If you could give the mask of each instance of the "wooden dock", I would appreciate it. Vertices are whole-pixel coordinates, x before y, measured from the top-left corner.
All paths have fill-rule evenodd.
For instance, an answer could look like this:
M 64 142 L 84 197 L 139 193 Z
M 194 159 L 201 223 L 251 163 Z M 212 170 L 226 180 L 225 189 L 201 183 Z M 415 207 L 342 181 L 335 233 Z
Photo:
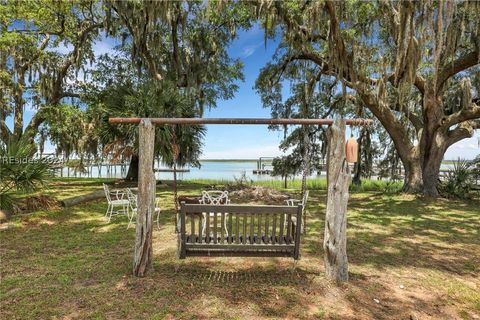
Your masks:
M 190 172 L 190 169 L 175 169 L 177 170 L 169 169 L 154 169 L 154 172 L 172 172 L 176 171 L 178 173 L 183 173 Z
M 271 175 L 273 171 L 274 170 L 268 169 L 255 169 L 257 170 L 253 170 L 253 174 L 264 175 Z

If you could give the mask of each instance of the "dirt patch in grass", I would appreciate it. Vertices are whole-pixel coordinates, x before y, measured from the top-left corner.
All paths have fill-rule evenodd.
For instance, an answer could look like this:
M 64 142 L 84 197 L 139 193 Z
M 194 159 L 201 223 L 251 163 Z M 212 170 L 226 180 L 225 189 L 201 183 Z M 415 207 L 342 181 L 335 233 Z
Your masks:
M 289 199 L 293 196 L 291 194 L 279 191 L 272 188 L 261 186 L 252 186 L 248 185 L 234 188 L 234 189 L 229 191 L 231 196 L 241 201 L 259 201 L 270 204 L 270 203 L 281 204 L 285 204 L 285 200 Z

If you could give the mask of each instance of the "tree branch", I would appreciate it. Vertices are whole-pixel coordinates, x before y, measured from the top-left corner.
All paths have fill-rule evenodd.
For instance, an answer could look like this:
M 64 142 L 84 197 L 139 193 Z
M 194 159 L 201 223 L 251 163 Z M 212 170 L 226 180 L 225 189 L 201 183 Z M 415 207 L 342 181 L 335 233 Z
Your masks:
M 323 57 L 313 52 L 303 52 L 291 56 L 284 60 L 279 69 L 272 76 L 272 78 L 279 77 L 279 79 L 287 67 L 289 63 L 290 63 L 296 60 L 308 60 L 313 62 L 317 64 L 322 67 L 321 74 L 329 74 L 329 65 L 324 61 Z M 423 123 L 422 118 L 418 115 L 412 112 L 408 112 L 408 110 L 404 110 L 398 107 L 391 107 L 390 110 L 404 113 L 415 128 L 417 132 L 423 127 Z M 425 88 L 425 79 L 419 74 L 417 74 L 415 81 L 416 86 L 423 95 Z M 359 80 L 363 82 L 366 85 L 376 85 L 379 79 L 375 79 L 364 77 L 360 77 L 359 75 Z M 351 82 L 350 79 L 344 79 L 345 84 L 349 87 L 357 91 L 362 90 L 358 86 Z M 393 74 L 388 79 L 389 83 L 393 83 Z
M 2 140 L 6 143 L 8 141 L 12 134 L 11 130 L 8 127 L 3 119 L 1 120 L 0 121 L 0 136 Z
M 397 42 L 397 32 L 400 22 L 398 10 L 396 10 L 392 2 L 388 0 L 380 0 L 380 4 L 382 8 L 385 8 L 385 10 L 390 19 L 391 24 L 394 26 L 391 30 L 392 32 L 393 30 L 392 37 L 396 44 Z
M 42 117 L 42 112 L 38 112 L 34 114 L 24 131 L 24 134 L 29 136 L 32 138 L 34 138 L 37 132 L 40 125 L 45 121 L 45 117 L 43 115 Z
M 59 73 L 60 75 L 59 77 L 63 79 L 66 75 L 70 66 L 76 62 L 76 58 L 77 60 L 80 53 L 80 49 L 83 45 L 87 37 L 88 33 L 92 32 L 94 29 L 99 28 L 103 26 L 104 25 L 100 23 L 96 23 L 90 25 L 84 29 L 80 31 L 79 31 L 77 35 L 78 39 L 74 45 L 74 49 L 73 50 L 69 55 L 67 60 L 62 67 Z
M 45 38 L 44 38 L 37 49 L 37 53 L 33 55 L 30 59 L 26 60 L 21 66 L 20 68 L 23 72 L 27 72 L 26 71 L 32 62 L 37 59 L 40 55 L 40 52 L 44 50 L 47 46 L 49 42 L 50 38 L 50 34 L 46 34 Z
M 303 35 L 299 37 L 298 34 L 294 33 L 294 36 L 296 36 L 296 39 L 300 39 L 304 41 L 312 42 L 316 42 L 320 40 L 327 41 L 327 37 L 321 34 L 309 34 L 307 28 L 304 26 L 299 26 L 298 29 L 299 33 L 300 33 Z
M 81 48 L 87 39 L 88 34 L 94 30 L 103 26 L 103 24 L 99 23 L 94 23 L 81 30 L 77 34 L 77 41 L 75 42 L 73 51 L 69 53 L 68 57 L 65 60 L 54 80 L 54 87 L 48 102 L 50 104 L 56 104 L 62 98 L 68 96 L 72 96 L 68 94 L 66 96 L 65 93 L 62 89 L 64 79 L 66 76 L 70 67 L 79 59 L 80 51 Z
M 447 132 L 447 137 L 446 142 L 447 146 L 451 146 L 453 144 L 466 138 L 469 138 L 473 136 L 474 132 L 474 130 L 479 123 L 476 121 L 471 121 L 467 122 L 464 122 L 454 129 Z
M 422 117 L 415 113 L 410 111 L 406 108 L 402 108 L 399 104 L 394 104 L 396 105 L 391 106 L 391 110 L 396 112 L 403 113 L 409 120 L 415 128 L 418 133 L 423 126 L 423 122 Z
M 120 2 L 108 2 L 108 4 L 117 14 L 123 22 L 127 28 L 133 40 L 134 52 L 138 51 L 144 61 L 142 61 L 148 65 L 147 71 L 157 80 L 162 81 L 164 77 L 160 73 L 156 63 L 153 57 L 152 57 L 148 48 L 145 39 L 138 39 L 137 34 L 134 29 L 132 25 L 128 16 L 122 13 L 123 10 L 118 6 L 122 4 L 121 0 Z M 146 35 L 142 34 L 142 38 Z M 145 42 L 144 44 L 141 41 Z
M 472 126 L 474 130 L 476 130 L 480 129 L 480 120 L 475 120 L 477 121 L 473 121 L 473 125 Z
M 321 74 L 327 71 L 328 65 L 324 62 L 323 57 L 315 53 L 311 52 L 304 53 L 299 53 L 292 55 L 284 60 L 280 66 L 275 71 L 270 78 L 271 81 L 273 78 L 277 78 L 276 84 L 279 81 L 288 66 L 288 64 L 296 60 L 308 60 L 313 62 L 318 65 L 322 68 Z
M 480 63 L 479 56 L 480 58 L 480 53 L 478 50 L 471 52 L 460 57 L 443 67 L 441 71 L 439 72 L 437 80 L 437 86 L 439 92 L 442 90 L 440 90 L 448 79 L 458 73 L 471 67 L 476 65 Z
M 480 119 L 480 106 L 472 102 L 471 106 L 469 108 L 465 108 L 442 119 L 442 125 L 449 127 L 456 124 L 471 120 Z
M 417 73 L 415 79 L 414 84 L 422 95 L 424 95 L 425 91 L 425 87 L 426 83 L 425 78 L 419 73 Z
M 362 90 L 358 90 L 357 93 L 368 108 L 382 124 L 389 134 L 393 141 L 400 157 L 404 163 L 408 163 L 412 158 L 416 156 L 415 147 L 411 142 L 405 127 L 394 115 L 390 108 L 380 102 L 373 92 Z

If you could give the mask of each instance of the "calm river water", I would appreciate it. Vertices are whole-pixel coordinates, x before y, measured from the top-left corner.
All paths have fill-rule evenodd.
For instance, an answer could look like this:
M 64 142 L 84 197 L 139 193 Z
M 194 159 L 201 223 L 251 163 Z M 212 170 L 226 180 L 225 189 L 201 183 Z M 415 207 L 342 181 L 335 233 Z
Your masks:
M 223 180 L 227 180 L 231 181 L 245 174 L 247 178 L 254 181 L 263 180 L 281 180 L 279 176 L 272 176 L 268 174 L 254 174 L 253 171 L 257 169 L 257 161 L 200 161 L 202 168 L 196 168 L 190 167 L 184 168 L 191 170 L 188 172 L 179 172 L 176 177 L 180 180 L 204 179 Z M 93 166 L 87 167 L 89 173 L 85 173 L 76 172 L 72 169 L 63 168 L 62 176 L 66 177 L 87 177 L 124 178 L 129 166 L 116 166 L 101 166 Z M 156 172 L 156 178 L 159 180 L 173 180 L 173 173 L 169 172 Z M 442 164 L 442 170 L 451 169 L 451 165 Z M 322 172 L 320 176 L 315 175 L 315 177 L 325 177 L 325 172 Z M 155 165 L 156 169 L 165 169 L 165 167 Z M 271 169 L 271 166 L 265 165 L 264 169 Z M 55 175 L 61 176 L 58 170 Z
M 240 177 L 245 174 L 247 178 L 255 181 L 260 180 L 264 180 L 281 179 L 281 177 L 275 177 L 267 174 L 259 175 L 252 172 L 257 169 L 257 165 L 256 161 L 200 161 L 201 168 L 188 167 L 183 169 L 189 169 L 189 172 L 178 172 L 176 177 L 180 180 L 205 179 L 226 180 L 233 180 Z M 129 166 L 123 166 L 118 165 L 109 167 L 105 166 L 100 167 L 95 165 L 87 167 L 88 173 L 84 173 L 76 172 L 72 169 L 63 168 L 62 176 L 67 177 L 90 177 L 121 178 L 125 176 Z M 156 172 L 156 178 L 159 180 L 173 180 L 173 173 L 169 172 Z M 166 169 L 165 167 L 156 165 L 155 169 Z M 271 166 L 266 165 L 264 169 L 271 169 Z M 58 170 L 55 175 L 59 176 L 61 175 Z

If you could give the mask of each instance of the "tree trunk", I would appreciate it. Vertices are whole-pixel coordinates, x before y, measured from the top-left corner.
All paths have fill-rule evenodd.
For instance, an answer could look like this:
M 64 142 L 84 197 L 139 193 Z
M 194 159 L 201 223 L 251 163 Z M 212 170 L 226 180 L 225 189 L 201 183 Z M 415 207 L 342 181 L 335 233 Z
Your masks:
M 102 190 L 98 190 L 100 191 L 95 191 L 87 194 L 68 198 L 61 201 L 60 202 L 63 207 L 71 207 L 76 205 L 79 204 L 98 199 L 105 198 L 105 192 Z
M 25 71 L 23 67 L 18 76 L 18 85 L 14 92 L 14 100 L 15 106 L 13 123 L 13 137 L 14 141 L 18 141 L 21 137 L 23 132 L 23 128 L 24 106 L 25 101 L 23 98 L 24 89 L 25 85 L 25 81 L 24 77 L 25 75 Z
M 429 158 L 428 162 L 424 163 L 423 174 L 423 179 L 424 183 L 423 194 L 430 197 L 435 197 L 439 195 L 438 188 L 439 176 L 440 168 L 443 157 L 443 152 L 440 157 L 438 154 L 433 157 Z
M 153 247 L 152 249 L 153 215 L 155 208 L 155 178 L 153 170 L 155 134 L 155 129 L 150 120 L 145 119 L 140 123 L 139 130 L 139 145 L 140 165 L 138 185 L 138 204 L 136 226 L 136 237 L 134 259 L 134 265 L 133 272 L 135 276 L 143 277 L 152 267 Z
M 323 245 L 324 249 L 324 260 L 326 277 L 337 282 L 341 282 L 348 281 L 348 262 L 346 248 L 347 204 L 349 195 L 348 189 L 351 178 L 351 173 L 345 158 L 345 120 L 336 120 L 334 124 L 329 128 L 328 135 L 327 181 L 327 203 L 325 223 L 324 241 Z
M 434 137 L 435 142 L 428 145 L 428 147 L 419 147 L 423 149 L 421 156 L 419 157 L 413 157 L 403 163 L 405 171 L 405 178 L 403 191 L 411 193 L 420 193 L 426 196 L 434 197 L 439 196 L 438 187 L 440 167 L 447 147 L 447 145 L 439 132 Z
M 435 197 L 439 195 L 438 189 L 439 175 L 441 163 L 443 159 L 447 146 L 446 141 L 444 135 L 438 129 L 433 136 L 433 141 L 429 144 L 429 148 L 425 150 L 424 157 L 422 165 L 423 175 L 423 195 L 431 197 Z
M 125 179 L 128 180 L 132 181 L 136 181 L 138 180 L 139 170 L 139 158 L 138 154 L 133 154 L 131 157 L 131 158 L 128 171 Z
M 414 158 L 407 161 L 403 161 L 404 169 L 405 173 L 404 178 L 404 182 L 403 191 L 409 193 L 419 193 L 423 191 L 423 176 L 421 163 L 420 163 L 419 159 Z
M 424 126 L 419 144 L 416 147 L 420 156 L 419 162 L 422 172 L 422 192 L 425 196 L 436 197 L 440 194 L 437 189 L 438 183 L 440 166 L 445 152 L 447 148 L 446 135 L 448 128 L 443 126 L 441 121 L 444 117 L 442 101 L 437 95 L 433 85 L 429 85 L 424 93 L 424 103 L 423 122 Z

